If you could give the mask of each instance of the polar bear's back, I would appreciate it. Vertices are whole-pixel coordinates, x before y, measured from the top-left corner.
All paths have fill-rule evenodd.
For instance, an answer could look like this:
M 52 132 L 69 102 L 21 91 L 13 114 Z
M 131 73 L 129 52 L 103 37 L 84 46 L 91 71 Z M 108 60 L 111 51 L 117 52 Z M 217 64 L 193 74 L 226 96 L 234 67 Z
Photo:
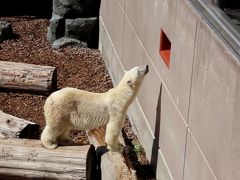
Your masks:
M 106 94 L 102 93 L 94 93 L 81 90 L 74 88 L 64 88 L 51 94 L 47 99 L 44 106 L 44 112 L 46 120 L 46 123 L 56 123 L 56 121 L 60 121 L 61 124 L 65 123 L 67 126 L 69 123 L 77 129 L 83 130 L 86 129 L 90 129 L 98 127 L 107 123 L 109 118 L 108 115 L 107 99 Z

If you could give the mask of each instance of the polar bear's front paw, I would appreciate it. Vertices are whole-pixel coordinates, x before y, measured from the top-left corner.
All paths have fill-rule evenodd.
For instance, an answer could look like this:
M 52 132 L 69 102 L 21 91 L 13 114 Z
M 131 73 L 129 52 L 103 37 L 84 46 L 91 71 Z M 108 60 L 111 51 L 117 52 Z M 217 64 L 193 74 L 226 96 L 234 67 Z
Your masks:
M 58 144 L 56 143 L 51 142 L 53 143 L 48 142 L 46 143 L 47 142 L 42 142 L 42 145 L 46 148 L 52 150 L 58 147 Z
M 119 151 L 119 146 L 115 146 L 107 145 L 107 147 L 111 152 L 115 152 Z
M 107 145 L 107 148 L 112 152 L 120 152 L 120 153 L 124 151 L 124 146 L 123 145 L 119 143 L 119 144 L 115 146 L 109 145 Z
M 65 139 L 60 139 L 59 142 L 60 145 L 67 146 L 76 144 L 76 142 L 69 138 L 63 138 Z
M 118 151 L 122 154 L 124 151 L 124 145 L 120 144 L 119 146 L 119 150 Z

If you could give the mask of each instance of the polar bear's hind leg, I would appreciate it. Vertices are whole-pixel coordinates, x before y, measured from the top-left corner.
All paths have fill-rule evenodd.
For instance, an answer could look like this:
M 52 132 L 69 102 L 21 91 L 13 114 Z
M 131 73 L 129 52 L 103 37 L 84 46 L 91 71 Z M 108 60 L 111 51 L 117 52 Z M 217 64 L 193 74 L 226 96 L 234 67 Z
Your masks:
M 57 138 L 59 135 L 57 132 L 50 127 L 48 126 L 46 126 L 43 131 L 41 135 L 41 141 L 43 146 L 49 149 L 54 149 L 58 146 L 57 139 Z

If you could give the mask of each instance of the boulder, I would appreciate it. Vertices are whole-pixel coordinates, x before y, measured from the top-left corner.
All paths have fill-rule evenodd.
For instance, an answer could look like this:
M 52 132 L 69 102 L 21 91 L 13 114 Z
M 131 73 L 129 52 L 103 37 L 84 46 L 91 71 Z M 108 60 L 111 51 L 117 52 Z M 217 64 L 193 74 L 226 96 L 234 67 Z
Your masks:
M 65 21 L 65 35 L 63 36 L 79 40 L 87 43 L 88 45 L 88 47 L 92 47 L 91 43 L 92 43 L 94 37 L 93 34 L 95 34 L 96 28 L 98 25 L 98 19 L 97 17 L 94 17 L 90 18 L 85 18 L 67 19 Z
M 59 39 L 58 39 L 55 41 L 54 42 L 52 45 L 52 46 L 53 49 L 57 49 L 68 46 L 72 46 L 76 47 L 85 48 L 87 47 L 87 43 L 85 42 L 80 41 L 75 39 L 64 37 Z
M 5 40 L 14 38 L 14 36 L 12 28 L 11 23 L 9 23 L 4 21 L 0 21 L 0 42 L 4 41 Z
M 57 39 L 58 39 L 64 36 L 65 23 L 65 19 L 64 18 L 53 13 L 52 16 L 51 21 L 50 19 L 50 24 L 48 28 L 47 36 L 47 40 L 52 43 L 53 42 Z
M 88 17 L 99 16 L 100 0 L 53 0 L 53 12 L 58 15 L 63 17 L 68 18 L 84 17 Z

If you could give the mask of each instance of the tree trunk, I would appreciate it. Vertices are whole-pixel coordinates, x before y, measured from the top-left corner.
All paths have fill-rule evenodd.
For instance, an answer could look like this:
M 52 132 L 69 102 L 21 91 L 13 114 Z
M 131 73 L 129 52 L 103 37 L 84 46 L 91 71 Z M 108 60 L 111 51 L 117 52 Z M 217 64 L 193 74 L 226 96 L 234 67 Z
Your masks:
M 93 179 L 95 174 L 95 150 L 93 145 L 75 146 L 61 146 L 54 150 L 49 150 L 42 147 L 39 140 L 17 139 L 0 139 L 0 177 L 4 179 L 58 179 Z
M 56 69 L 55 67 L 47 66 L 34 65 L 32 64 L 18 63 L 5 61 L 0 61 L 0 88 L 5 89 L 18 90 L 33 91 L 43 93 L 48 93 L 56 89 L 57 87 L 57 78 Z
M 133 169 L 130 163 L 128 156 L 123 152 L 124 153 L 117 152 L 113 152 L 111 153 L 106 147 L 104 141 L 104 136 L 105 132 L 101 127 L 100 129 L 92 130 L 87 132 L 88 137 L 91 144 L 93 144 L 96 148 L 97 160 L 98 166 L 100 169 L 100 175 L 102 180 L 135 180 L 137 179 L 136 175 L 136 171 L 134 170 Z M 125 143 L 121 135 L 120 139 L 121 143 Z
M 0 137 L 3 138 L 19 138 L 38 139 L 39 137 L 39 125 L 38 125 L 35 123 L 22 119 L 19 118 L 5 113 L 0 110 Z

